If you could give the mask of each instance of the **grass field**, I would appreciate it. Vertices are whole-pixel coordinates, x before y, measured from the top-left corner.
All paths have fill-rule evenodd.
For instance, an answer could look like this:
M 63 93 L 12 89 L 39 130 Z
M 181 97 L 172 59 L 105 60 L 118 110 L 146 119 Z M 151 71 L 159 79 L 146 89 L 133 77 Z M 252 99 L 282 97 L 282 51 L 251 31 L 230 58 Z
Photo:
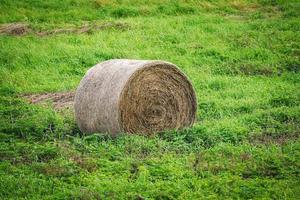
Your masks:
M 0 199 L 298 199 L 300 195 L 300 46 L 300 1 L 262 0 L 173 1 L 169 0 L 68 0 L 0 0 L 0 21 L 3 31 L 8 23 L 22 23 L 26 27 L 19 33 L 2 32 L 0 36 Z M 112 58 L 157 59 L 169 61 L 176 64 L 185 72 L 192 82 L 197 94 L 198 103 L 197 120 L 194 127 L 184 130 L 167 132 L 148 137 L 123 134 L 115 139 L 100 133 L 83 137 L 74 121 L 72 109 L 54 109 L 51 102 L 44 104 L 31 104 L 20 96 L 27 94 L 74 91 L 87 69 L 99 62 Z

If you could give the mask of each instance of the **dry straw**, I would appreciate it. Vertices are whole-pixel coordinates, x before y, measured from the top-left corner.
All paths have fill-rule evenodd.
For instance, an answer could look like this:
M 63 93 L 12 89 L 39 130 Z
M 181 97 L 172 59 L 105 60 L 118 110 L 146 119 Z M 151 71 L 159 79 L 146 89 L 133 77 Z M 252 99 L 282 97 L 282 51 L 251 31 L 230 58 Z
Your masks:
M 170 129 L 177 129 L 193 125 L 197 107 L 195 93 L 191 84 L 185 75 L 173 64 L 162 61 L 153 61 L 116 59 L 100 63 L 88 70 L 77 89 L 75 97 L 75 114 L 80 130 L 86 133 L 101 132 L 107 132 L 113 135 L 123 132 L 149 134 Z

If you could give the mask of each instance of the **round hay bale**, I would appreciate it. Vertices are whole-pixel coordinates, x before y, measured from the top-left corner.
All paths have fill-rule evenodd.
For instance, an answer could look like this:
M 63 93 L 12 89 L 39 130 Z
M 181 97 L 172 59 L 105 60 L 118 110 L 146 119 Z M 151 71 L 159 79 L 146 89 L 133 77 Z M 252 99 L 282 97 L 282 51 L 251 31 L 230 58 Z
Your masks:
M 100 63 L 89 69 L 84 77 L 81 81 L 75 95 L 75 114 L 76 120 L 81 131 L 86 133 L 101 132 L 107 132 L 113 135 L 123 132 L 149 134 L 165 130 L 181 128 L 191 126 L 195 120 L 196 108 L 197 109 L 195 92 L 190 82 L 184 74 L 173 64 L 162 61 L 151 61 L 137 60 L 115 59 Z

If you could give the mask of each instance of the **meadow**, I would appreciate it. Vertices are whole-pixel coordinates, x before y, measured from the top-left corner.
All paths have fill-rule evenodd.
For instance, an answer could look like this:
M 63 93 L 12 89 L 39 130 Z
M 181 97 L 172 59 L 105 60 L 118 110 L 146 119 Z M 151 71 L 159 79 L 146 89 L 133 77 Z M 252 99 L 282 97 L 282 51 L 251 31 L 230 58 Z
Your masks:
M 62 1 L 22 0 L 0 0 L 0 189 L 0 199 L 297 199 L 300 195 L 300 58 L 300 0 L 219 0 L 213 1 L 173 0 L 66 0 Z M 198 104 L 196 124 L 191 128 L 175 131 L 168 131 L 149 136 L 122 134 L 114 139 L 104 132 L 86 135 L 80 132 L 74 120 L 72 108 L 55 109 L 51 100 L 41 104 L 31 104 L 23 95 L 74 91 L 87 70 L 98 62 L 115 58 L 164 60 L 174 63 L 189 77 L 196 91 Z M 18 24 L 22 27 L 17 32 L 8 28 Z

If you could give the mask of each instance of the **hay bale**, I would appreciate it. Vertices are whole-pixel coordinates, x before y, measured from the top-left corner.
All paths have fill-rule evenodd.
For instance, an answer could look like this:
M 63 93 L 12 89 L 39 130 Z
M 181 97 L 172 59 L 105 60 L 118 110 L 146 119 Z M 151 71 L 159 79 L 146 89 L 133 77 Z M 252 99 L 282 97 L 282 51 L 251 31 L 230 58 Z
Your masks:
M 169 129 L 178 129 L 184 127 L 191 126 L 195 120 L 196 108 L 197 107 L 195 93 L 191 84 L 185 75 L 173 64 L 162 61 L 129 60 L 123 59 L 116 59 L 100 63 L 88 70 L 77 89 L 75 96 L 75 112 L 76 120 L 81 131 L 88 133 L 97 132 L 108 132 L 115 135 L 121 132 L 149 134 Z

